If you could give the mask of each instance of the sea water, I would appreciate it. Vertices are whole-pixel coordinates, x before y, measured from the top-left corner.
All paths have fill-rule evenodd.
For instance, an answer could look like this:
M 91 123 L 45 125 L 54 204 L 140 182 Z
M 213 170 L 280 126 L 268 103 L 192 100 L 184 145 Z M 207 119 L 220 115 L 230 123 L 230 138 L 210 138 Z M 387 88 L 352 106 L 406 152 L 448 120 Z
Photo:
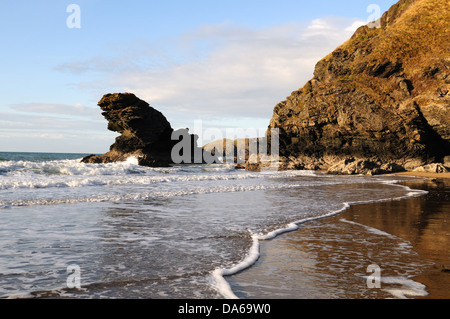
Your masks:
M 260 243 L 298 228 L 302 223 L 338 214 L 354 203 L 390 200 L 422 195 L 423 191 L 412 190 L 396 183 L 403 177 L 336 176 L 314 171 L 284 171 L 252 172 L 235 169 L 234 164 L 188 165 L 177 165 L 165 168 L 138 167 L 136 159 L 131 158 L 124 162 L 103 164 L 81 164 L 82 154 L 16 153 L 0 153 L 0 298 L 42 297 L 63 298 L 237 298 L 226 278 L 251 266 L 258 259 Z

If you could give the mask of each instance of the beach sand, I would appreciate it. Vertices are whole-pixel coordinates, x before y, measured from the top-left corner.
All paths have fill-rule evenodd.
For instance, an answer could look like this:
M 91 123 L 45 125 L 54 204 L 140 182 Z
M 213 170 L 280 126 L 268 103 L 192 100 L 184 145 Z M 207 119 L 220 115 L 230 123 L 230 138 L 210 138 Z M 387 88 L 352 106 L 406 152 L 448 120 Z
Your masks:
M 412 188 L 430 191 L 427 195 L 401 200 L 355 205 L 344 212 L 333 217 L 316 220 L 302 225 L 299 230 L 281 235 L 272 240 L 261 242 L 260 257 L 256 264 L 250 268 L 227 279 L 236 295 L 241 298 L 294 299 L 364 299 L 411 298 L 450 299 L 450 178 L 447 174 L 411 173 L 400 174 L 422 177 L 420 180 L 403 183 Z M 380 286 L 369 287 L 368 283 L 377 283 L 372 277 L 377 266 L 380 273 Z

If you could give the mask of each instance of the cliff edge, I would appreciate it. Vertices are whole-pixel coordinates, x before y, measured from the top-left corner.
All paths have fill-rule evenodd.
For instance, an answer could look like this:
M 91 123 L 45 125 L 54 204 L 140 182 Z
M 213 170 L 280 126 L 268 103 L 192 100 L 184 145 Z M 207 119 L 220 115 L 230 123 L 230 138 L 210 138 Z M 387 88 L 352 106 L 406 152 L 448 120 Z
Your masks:
M 435 162 L 443 162 L 450 151 L 450 11 L 447 0 L 401 0 L 384 13 L 375 28 L 371 24 L 360 27 L 349 40 L 316 64 L 313 78 L 276 106 L 269 127 L 280 129 L 280 155 L 288 166 L 295 168 L 310 166 L 327 170 L 341 160 L 355 164 L 358 159 L 378 166 L 389 163 L 391 170 L 410 169 Z

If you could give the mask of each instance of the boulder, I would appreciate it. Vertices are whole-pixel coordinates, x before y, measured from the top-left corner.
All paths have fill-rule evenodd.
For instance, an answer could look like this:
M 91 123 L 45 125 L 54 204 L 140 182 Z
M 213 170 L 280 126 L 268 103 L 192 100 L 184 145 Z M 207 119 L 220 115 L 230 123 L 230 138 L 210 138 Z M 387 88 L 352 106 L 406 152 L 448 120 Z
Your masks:
M 357 174 L 364 175 L 375 175 L 393 173 L 397 172 L 404 171 L 403 167 L 397 164 L 393 163 L 383 163 L 379 161 L 373 160 L 363 159 L 347 158 L 332 166 L 328 169 L 328 173 L 332 174 L 345 175 L 353 175 Z
M 430 164 L 418 167 L 413 170 L 414 172 L 418 172 L 437 173 L 445 173 L 450 172 L 450 169 L 442 164 L 443 163 L 434 163 Z

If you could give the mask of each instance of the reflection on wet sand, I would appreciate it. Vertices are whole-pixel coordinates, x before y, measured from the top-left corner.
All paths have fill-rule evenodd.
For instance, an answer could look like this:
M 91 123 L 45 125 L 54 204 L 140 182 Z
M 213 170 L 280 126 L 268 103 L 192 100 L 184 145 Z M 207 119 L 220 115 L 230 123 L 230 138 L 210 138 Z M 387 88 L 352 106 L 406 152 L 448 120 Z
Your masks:
M 450 263 L 450 227 L 449 223 L 450 211 L 450 179 L 414 181 L 407 183 L 408 187 L 430 191 L 428 195 L 403 200 L 356 205 L 337 216 L 304 224 L 298 231 L 282 235 L 271 241 L 263 242 L 261 246 L 261 257 L 255 266 L 248 270 L 228 278 L 237 296 L 244 298 L 297 298 L 301 299 L 318 298 L 334 299 L 385 298 L 426 298 L 445 299 L 450 298 L 450 275 L 448 271 Z M 372 265 L 380 267 L 380 288 L 369 288 L 368 283 L 374 275 L 368 267 Z

